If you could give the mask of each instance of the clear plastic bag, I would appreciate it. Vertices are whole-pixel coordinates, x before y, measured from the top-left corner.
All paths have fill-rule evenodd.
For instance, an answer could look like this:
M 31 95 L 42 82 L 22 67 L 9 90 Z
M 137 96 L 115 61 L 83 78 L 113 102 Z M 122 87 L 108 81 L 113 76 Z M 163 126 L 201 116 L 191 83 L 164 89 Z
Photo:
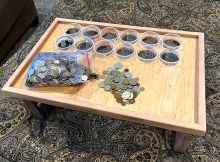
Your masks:
M 71 85 L 73 85 L 85 82 L 89 79 L 94 78 L 94 74 L 92 72 L 92 59 L 88 52 L 74 52 L 66 53 L 44 52 L 40 52 L 33 60 L 27 73 L 25 86 L 29 87 L 46 86 Z

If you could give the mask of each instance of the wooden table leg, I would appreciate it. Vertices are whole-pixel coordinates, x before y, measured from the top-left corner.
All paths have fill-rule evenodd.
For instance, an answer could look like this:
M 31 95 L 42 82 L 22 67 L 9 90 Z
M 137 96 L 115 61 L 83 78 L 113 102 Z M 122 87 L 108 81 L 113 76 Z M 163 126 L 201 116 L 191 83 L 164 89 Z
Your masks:
M 23 101 L 25 104 L 33 114 L 35 116 L 40 119 L 46 120 L 48 117 L 48 110 L 46 106 L 47 105 L 41 104 L 43 103 L 38 103 L 26 100 L 23 100 Z
M 174 151 L 179 152 L 185 152 L 186 146 L 186 141 L 189 136 L 189 134 L 182 133 L 180 132 L 176 132 L 175 140 L 174 147 Z

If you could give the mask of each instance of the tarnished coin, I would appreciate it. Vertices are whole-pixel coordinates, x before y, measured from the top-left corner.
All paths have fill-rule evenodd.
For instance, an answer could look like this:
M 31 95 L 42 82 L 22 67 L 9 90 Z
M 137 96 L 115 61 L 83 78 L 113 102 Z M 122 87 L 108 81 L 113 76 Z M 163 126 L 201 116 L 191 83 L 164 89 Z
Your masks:
M 106 70 L 102 72 L 103 75 L 107 75 L 108 73 Z
M 146 89 L 143 87 L 139 87 L 139 91 L 144 91 Z
M 122 93 L 122 98 L 126 100 L 130 98 L 131 94 L 130 92 L 126 91 Z
M 109 91 L 111 88 L 111 86 L 109 85 L 105 85 L 104 88 L 105 91 Z
M 51 71 L 52 76 L 55 77 L 56 77 L 60 74 L 58 69 L 56 68 L 52 68 Z
M 126 104 L 125 100 L 124 102 L 123 100 L 121 103 L 122 106 L 125 106 Z
M 124 79 L 122 82 L 123 84 L 128 85 L 129 84 L 129 80 L 128 79 Z
M 112 85 L 111 83 L 111 87 L 114 91 L 115 88 L 116 90 L 117 84 L 113 83 Z

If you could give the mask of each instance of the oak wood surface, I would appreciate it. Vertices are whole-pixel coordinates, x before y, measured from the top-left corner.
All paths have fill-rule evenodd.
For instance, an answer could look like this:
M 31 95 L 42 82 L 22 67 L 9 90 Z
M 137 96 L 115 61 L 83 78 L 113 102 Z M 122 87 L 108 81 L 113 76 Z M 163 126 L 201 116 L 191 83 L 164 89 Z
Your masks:
M 120 118 L 149 124 L 160 127 L 194 134 L 201 135 L 205 132 L 205 125 L 204 70 L 204 37 L 202 33 L 179 31 L 172 31 L 165 29 L 159 29 L 112 24 L 89 22 L 74 20 L 56 19 L 35 47 L 30 53 L 15 73 L 4 86 L 3 90 L 14 96 L 36 101 L 44 102 L 48 104 L 63 106 L 70 108 L 79 107 L 75 109 L 112 116 L 116 116 Z M 183 57 L 180 63 L 174 66 L 163 65 L 158 58 L 153 62 L 149 63 L 143 63 L 138 60 L 136 56 L 127 60 L 119 60 L 114 53 L 109 57 L 105 58 L 99 58 L 93 51 L 93 60 L 94 72 L 100 73 L 108 67 L 112 67 L 115 62 L 119 61 L 123 63 L 125 68 L 129 68 L 134 77 L 140 77 L 140 81 L 141 86 L 145 87 L 145 91 L 138 96 L 135 104 L 123 107 L 116 102 L 112 94 L 106 92 L 98 87 L 99 81 L 95 80 L 79 86 L 27 88 L 24 85 L 25 76 L 32 59 L 36 56 L 39 51 L 46 52 L 53 51 L 57 51 L 54 46 L 55 40 L 63 34 L 64 25 L 71 22 L 76 22 L 84 26 L 88 24 L 98 25 L 101 29 L 106 26 L 114 26 L 121 30 L 129 28 L 135 28 L 139 33 L 149 30 L 157 31 L 162 37 L 164 33 L 174 32 L 184 37 L 184 43 L 180 49 Z M 163 50 L 161 45 L 157 47 L 158 53 Z M 137 42 L 136 46 L 137 48 L 141 45 Z M 121 41 L 117 40 L 116 45 Z

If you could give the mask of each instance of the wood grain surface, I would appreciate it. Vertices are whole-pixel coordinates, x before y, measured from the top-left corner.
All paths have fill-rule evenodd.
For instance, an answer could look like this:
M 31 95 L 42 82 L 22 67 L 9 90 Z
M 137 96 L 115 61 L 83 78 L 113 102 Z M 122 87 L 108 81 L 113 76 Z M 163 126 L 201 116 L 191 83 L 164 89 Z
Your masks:
M 54 105 L 58 105 L 69 108 L 80 107 L 76 109 L 120 118 L 149 124 L 160 127 L 184 132 L 193 134 L 202 135 L 205 131 L 205 117 L 204 62 L 204 38 L 202 33 L 179 31 L 172 31 L 165 29 L 157 29 L 141 27 L 135 27 L 123 25 L 88 22 L 74 20 L 56 19 L 49 29 L 24 61 L 21 66 L 4 86 L 3 90 L 14 96 L 36 101 L 39 101 Z M 39 52 L 50 52 L 54 51 L 59 52 L 54 45 L 57 38 L 63 35 L 64 25 L 71 22 L 76 22 L 84 26 L 90 24 L 94 24 L 102 28 L 106 26 L 112 26 L 117 27 L 119 31 L 131 28 L 135 29 L 140 33 L 147 31 L 156 31 L 162 36 L 166 33 L 174 32 L 183 36 L 184 42 L 179 51 L 180 51 L 183 57 L 179 64 L 172 66 L 163 64 L 158 57 L 155 61 L 148 63 L 143 63 L 138 60 L 136 55 L 132 58 L 125 60 L 121 60 L 117 58 L 114 51 L 110 57 L 102 58 L 98 57 L 93 51 L 93 72 L 100 73 L 108 67 L 113 67 L 114 63 L 119 61 L 123 63 L 124 67 L 130 70 L 134 77 L 139 77 L 141 86 L 145 87 L 145 91 L 138 95 L 135 104 L 122 106 L 115 101 L 113 95 L 98 87 L 99 80 L 94 80 L 85 84 L 77 86 L 28 88 L 24 85 L 26 73 L 32 60 Z M 159 53 L 165 49 L 160 45 L 156 48 Z M 140 42 L 134 45 L 137 49 L 141 46 Z M 116 40 L 115 45 L 119 44 L 121 40 Z M 65 52 L 75 51 L 74 49 Z M 96 41 L 102 38 L 97 38 Z

